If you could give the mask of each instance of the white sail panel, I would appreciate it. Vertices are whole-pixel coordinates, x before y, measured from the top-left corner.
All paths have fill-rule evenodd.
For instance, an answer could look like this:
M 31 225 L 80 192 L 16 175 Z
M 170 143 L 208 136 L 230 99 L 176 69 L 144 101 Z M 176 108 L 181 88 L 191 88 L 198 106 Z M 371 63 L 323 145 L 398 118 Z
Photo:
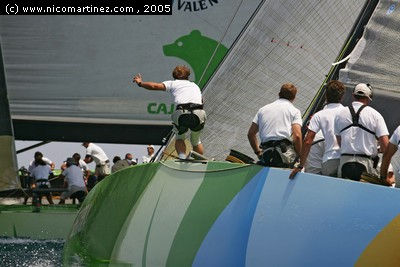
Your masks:
M 170 118 L 173 108 L 169 94 L 148 91 L 133 85 L 132 80 L 133 75 L 140 72 L 145 80 L 161 81 L 171 79 L 172 68 L 179 63 L 190 66 L 192 70 L 191 79 L 202 85 L 206 82 L 259 4 L 262 0 L 236 1 L 207 1 L 206 8 L 200 10 L 197 1 L 184 1 L 186 5 L 179 5 L 175 0 L 173 4 L 173 15 L 151 16 L 1 16 L 0 21 L 0 32 L 8 84 L 10 105 L 13 120 L 88 123 L 98 123 L 124 125 L 171 125 Z M 17 124 L 16 137 L 19 135 Z
M 297 97 L 294 103 L 300 110 L 304 112 L 324 80 L 330 69 L 331 63 L 335 61 L 365 3 L 363 0 L 318 1 L 314 0 L 296 1 L 271 1 L 264 2 L 240 38 L 234 46 L 206 87 L 204 95 L 208 119 L 204 132 L 203 139 L 207 155 L 219 159 L 225 158 L 231 148 L 253 156 L 253 153 L 247 139 L 247 131 L 255 114 L 259 108 L 277 99 L 280 86 L 286 82 L 293 82 L 299 89 Z

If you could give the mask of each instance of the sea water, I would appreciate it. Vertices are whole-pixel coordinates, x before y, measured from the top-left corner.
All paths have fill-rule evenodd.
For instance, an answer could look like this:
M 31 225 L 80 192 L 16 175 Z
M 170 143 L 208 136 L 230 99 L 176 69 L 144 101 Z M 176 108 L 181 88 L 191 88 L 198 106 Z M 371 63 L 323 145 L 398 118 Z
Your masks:
M 51 240 L 39 240 L 20 238 L 14 238 L 0 237 L 0 266 L 42 266 L 62 266 L 62 253 L 65 240 L 61 239 Z

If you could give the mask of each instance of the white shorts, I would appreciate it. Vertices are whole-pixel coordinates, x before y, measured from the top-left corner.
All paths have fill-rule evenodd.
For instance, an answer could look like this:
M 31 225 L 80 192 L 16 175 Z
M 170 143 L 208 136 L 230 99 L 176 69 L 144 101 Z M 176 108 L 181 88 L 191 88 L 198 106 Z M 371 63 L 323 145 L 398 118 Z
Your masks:
M 186 139 L 186 134 L 190 128 L 190 141 L 193 147 L 201 144 L 200 136 L 206 120 L 206 115 L 205 111 L 201 109 L 197 109 L 192 111 L 179 109 L 173 112 L 171 117 L 173 124 L 173 130 L 176 135 L 176 140 L 182 140 Z M 187 118 L 191 119 L 187 121 L 184 120 Z

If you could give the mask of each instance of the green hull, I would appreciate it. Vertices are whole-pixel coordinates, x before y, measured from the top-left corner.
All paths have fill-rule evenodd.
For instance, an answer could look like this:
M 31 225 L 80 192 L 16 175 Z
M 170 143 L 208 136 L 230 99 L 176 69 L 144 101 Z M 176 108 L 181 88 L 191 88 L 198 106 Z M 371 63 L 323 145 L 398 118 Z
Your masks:
M 0 236 L 11 237 L 20 237 L 38 239 L 66 239 L 77 214 L 78 210 L 77 205 L 66 205 L 42 206 L 40 212 L 36 213 L 32 212 L 33 206 L 17 205 L 0 205 Z

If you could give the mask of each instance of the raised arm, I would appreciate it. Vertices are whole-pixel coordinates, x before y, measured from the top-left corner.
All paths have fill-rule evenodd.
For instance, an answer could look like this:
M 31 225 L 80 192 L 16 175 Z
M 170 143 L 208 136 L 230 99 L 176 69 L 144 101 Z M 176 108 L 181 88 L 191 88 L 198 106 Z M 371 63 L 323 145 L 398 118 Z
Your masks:
M 142 87 L 149 90 L 158 90 L 165 91 L 166 89 L 165 85 L 162 83 L 150 82 L 146 82 L 142 81 L 142 77 L 140 73 L 136 75 L 135 75 L 133 79 L 134 84 L 135 83 L 140 87 Z

